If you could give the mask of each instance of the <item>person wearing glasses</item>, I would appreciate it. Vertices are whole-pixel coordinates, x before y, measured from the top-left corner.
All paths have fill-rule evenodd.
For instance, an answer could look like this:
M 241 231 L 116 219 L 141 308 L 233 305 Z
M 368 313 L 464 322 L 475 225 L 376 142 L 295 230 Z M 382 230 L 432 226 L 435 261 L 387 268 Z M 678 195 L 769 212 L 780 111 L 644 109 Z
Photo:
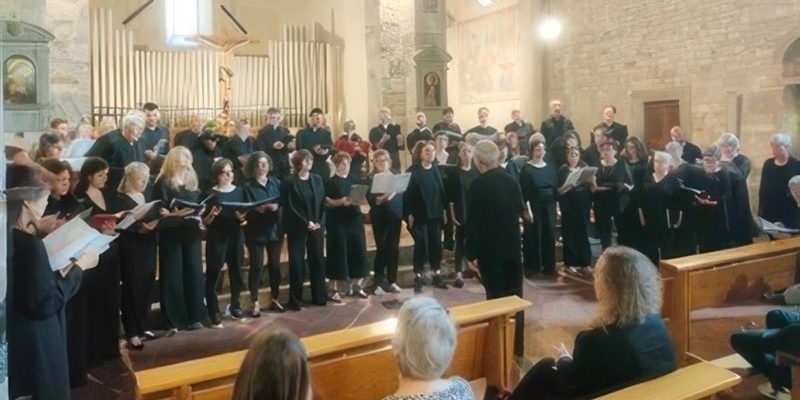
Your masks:
M 373 294 L 380 295 L 388 293 L 398 293 L 402 290 L 397 284 L 397 278 L 400 234 L 401 230 L 403 213 L 403 195 L 393 191 L 386 193 L 373 193 L 369 190 L 367 197 L 370 207 L 370 216 L 376 248 L 374 263 L 374 269 L 376 286 Z M 374 152 L 373 157 L 373 175 L 391 171 L 391 159 L 388 151 L 381 149 Z

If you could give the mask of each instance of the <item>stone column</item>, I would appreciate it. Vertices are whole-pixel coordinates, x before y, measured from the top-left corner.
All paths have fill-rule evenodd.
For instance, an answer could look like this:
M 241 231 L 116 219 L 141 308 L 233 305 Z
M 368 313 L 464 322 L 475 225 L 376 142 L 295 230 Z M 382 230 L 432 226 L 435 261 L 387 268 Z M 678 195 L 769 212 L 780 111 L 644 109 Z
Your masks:
M 453 58 L 446 51 L 447 44 L 446 37 L 447 22 L 446 5 L 446 0 L 415 0 L 415 25 L 416 34 L 415 40 L 416 52 L 414 58 L 416 65 L 416 107 L 425 113 L 430 125 L 434 124 L 440 120 L 442 109 L 448 106 L 447 74 L 448 64 Z

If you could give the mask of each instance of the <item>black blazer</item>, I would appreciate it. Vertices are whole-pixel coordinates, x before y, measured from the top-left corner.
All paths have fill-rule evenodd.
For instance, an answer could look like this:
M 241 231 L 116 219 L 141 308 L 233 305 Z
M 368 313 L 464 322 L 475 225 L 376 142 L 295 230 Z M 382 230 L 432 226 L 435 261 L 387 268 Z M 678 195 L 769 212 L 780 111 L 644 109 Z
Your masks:
M 557 381 L 560 394 L 567 398 L 576 398 L 590 394 L 594 397 L 664 375 L 676 370 L 676 363 L 673 345 L 668 332 L 659 315 L 649 314 L 643 323 L 624 327 L 606 326 L 580 332 L 576 337 L 573 358 L 562 358 L 558 360 Z
M 311 204 L 313 205 L 312 209 L 308 209 L 307 202 L 302 193 L 299 186 L 300 180 L 297 174 L 293 174 L 288 177 L 281 187 L 282 191 L 281 201 L 283 208 L 283 216 L 285 223 L 285 228 L 286 232 L 306 231 L 309 222 L 312 221 L 324 225 L 325 191 L 325 186 L 321 177 L 315 173 L 310 173 L 308 178 L 311 183 L 313 198 Z
M 106 134 L 97 139 L 94 144 L 87 153 L 85 157 L 100 157 L 107 161 L 109 165 L 109 178 L 106 186 L 116 188 L 124 175 L 124 168 L 130 163 L 135 161 L 144 162 L 144 148 L 141 140 L 131 144 L 122 134 L 122 130 L 118 129 Z

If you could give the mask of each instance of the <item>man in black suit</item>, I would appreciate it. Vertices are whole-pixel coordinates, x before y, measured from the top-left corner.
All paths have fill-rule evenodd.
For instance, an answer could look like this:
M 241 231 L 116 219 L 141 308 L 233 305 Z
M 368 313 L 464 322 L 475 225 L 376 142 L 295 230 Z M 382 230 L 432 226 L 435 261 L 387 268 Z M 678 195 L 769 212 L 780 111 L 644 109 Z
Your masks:
M 433 133 L 430 128 L 427 127 L 427 119 L 426 115 L 422 112 L 418 112 L 416 115 L 416 129 L 407 135 L 406 141 L 407 141 L 406 149 L 411 153 L 417 142 L 422 141 L 431 140 L 433 139 L 432 135 Z
M 504 133 L 515 132 L 519 138 L 521 155 L 528 155 L 529 147 L 529 140 L 532 135 L 537 132 L 531 123 L 522 119 L 521 110 L 517 109 L 513 109 L 511 112 L 512 121 L 504 127 Z
M 627 126 L 619 123 L 615 121 L 615 118 L 617 111 L 616 107 L 612 105 L 607 105 L 603 110 L 603 122 L 595 126 L 593 130 L 598 129 L 605 129 L 606 134 L 611 136 L 620 146 L 623 146 L 628 136 L 628 131 Z
M 109 170 L 107 187 L 116 189 L 124 174 L 124 168 L 133 161 L 145 162 L 145 149 L 142 145 L 140 138 L 145 126 L 145 114 L 140 111 L 133 111 L 125 116 L 122 121 L 121 128 L 107 133 L 96 140 L 94 144 L 87 153 L 85 157 L 101 157 L 109 163 Z
M 696 145 L 690 142 L 684 138 L 684 132 L 680 126 L 673 126 L 670 131 L 670 136 L 673 141 L 682 145 L 683 147 L 683 152 L 681 158 L 688 163 L 694 165 L 698 165 L 698 160 L 702 160 L 702 150 Z
M 387 107 L 382 107 L 379 111 L 379 124 L 371 129 L 369 133 L 369 140 L 372 146 L 373 150 L 384 149 L 389 153 L 392 163 L 392 172 L 397 173 L 401 170 L 399 151 L 405 147 L 405 142 L 399 125 L 392 122 L 390 111 Z
M 471 268 L 479 271 L 486 293 L 487 300 L 513 295 L 522 296 L 521 240 L 519 218 L 526 215 L 523 199 L 519 183 L 499 165 L 500 150 L 491 140 L 481 140 L 475 147 L 475 164 L 481 175 L 472 182 L 466 198 L 467 206 L 466 246 L 467 258 Z M 514 354 L 523 356 L 524 312 L 519 312 L 516 316 Z
M 270 156 L 273 164 L 271 175 L 278 177 L 280 180 L 284 180 L 290 173 L 289 153 L 294 151 L 295 145 L 294 140 L 287 128 L 281 124 L 283 117 L 279 109 L 271 106 L 267 111 L 267 123 L 258 133 L 256 140 L 256 147 Z
M 148 161 L 156 159 L 159 156 L 165 156 L 169 150 L 169 133 L 166 127 L 159 124 L 160 118 L 160 112 L 157 104 L 150 102 L 144 103 L 143 110 L 145 117 L 145 127 L 141 135 L 142 144 L 145 150 L 145 157 Z
M 319 108 L 313 108 L 309 114 L 309 126 L 297 133 L 295 144 L 297 150 L 305 149 L 312 153 L 313 159 L 313 164 L 310 172 L 317 174 L 325 181 L 329 179 L 331 175 L 330 167 L 327 162 L 328 158 L 335 152 L 330 130 L 324 126 L 324 112 Z
M 566 132 L 574 130 L 573 123 L 566 117 L 562 113 L 562 104 L 558 99 L 550 100 L 550 117 L 541 122 L 540 132 L 544 135 L 547 147 L 547 155 L 553 154 L 552 152 L 557 139 L 561 138 Z

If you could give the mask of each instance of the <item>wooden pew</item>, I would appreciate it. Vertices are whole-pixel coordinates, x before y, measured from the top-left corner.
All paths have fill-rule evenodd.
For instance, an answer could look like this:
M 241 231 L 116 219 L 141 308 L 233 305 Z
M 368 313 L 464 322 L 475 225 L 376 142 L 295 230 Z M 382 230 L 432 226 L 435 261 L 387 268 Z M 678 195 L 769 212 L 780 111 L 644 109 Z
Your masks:
M 738 375 L 723 368 L 707 362 L 701 362 L 693 365 L 681 368 L 674 372 L 655 379 L 634 385 L 598 398 L 595 400 L 622 400 L 637 399 L 660 400 L 694 400 L 703 399 L 732 387 L 739 383 L 741 379 Z
M 678 360 L 682 362 L 686 353 L 690 351 L 690 339 L 691 335 L 690 312 L 701 308 L 719 306 L 732 299 L 736 299 L 749 290 L 755 288 L 757 293 L 750 293 L 754 297 L 762 295 L 764 289 L 778 289 L 788 287 L 797 282 L 800 275 L 800 237 L 779 240 L 754 244 L 726 250 L 661 261 L 660 269 L 664 284 L 664 297 L 662 312 L 673 339 Z
M 397 388 L 399 372 L 391 350 L 391 342 L 396 326 L 396 319 L 392 318 L 384 321 L 353 328 L 306 337 L 302 339 L 308 353 L 315 400 L 362 400 L 379 399 L 394 392 Z M 449 313 L 458 325 L 458 346 L 445 376 L 458 375 L 469 381 L 485 378 L 486 385 L 513 387 L 512 376 L 514 326 L 511 317 L 517 312 L 529 307 L 532 303 L 514 296 L 450 308 Z M 226 400 L 230 398 L 235 378 L 246 352 L 244 350 L 136 372 L 137 399 L 148 400 L 176 399 L 185 400 Z

